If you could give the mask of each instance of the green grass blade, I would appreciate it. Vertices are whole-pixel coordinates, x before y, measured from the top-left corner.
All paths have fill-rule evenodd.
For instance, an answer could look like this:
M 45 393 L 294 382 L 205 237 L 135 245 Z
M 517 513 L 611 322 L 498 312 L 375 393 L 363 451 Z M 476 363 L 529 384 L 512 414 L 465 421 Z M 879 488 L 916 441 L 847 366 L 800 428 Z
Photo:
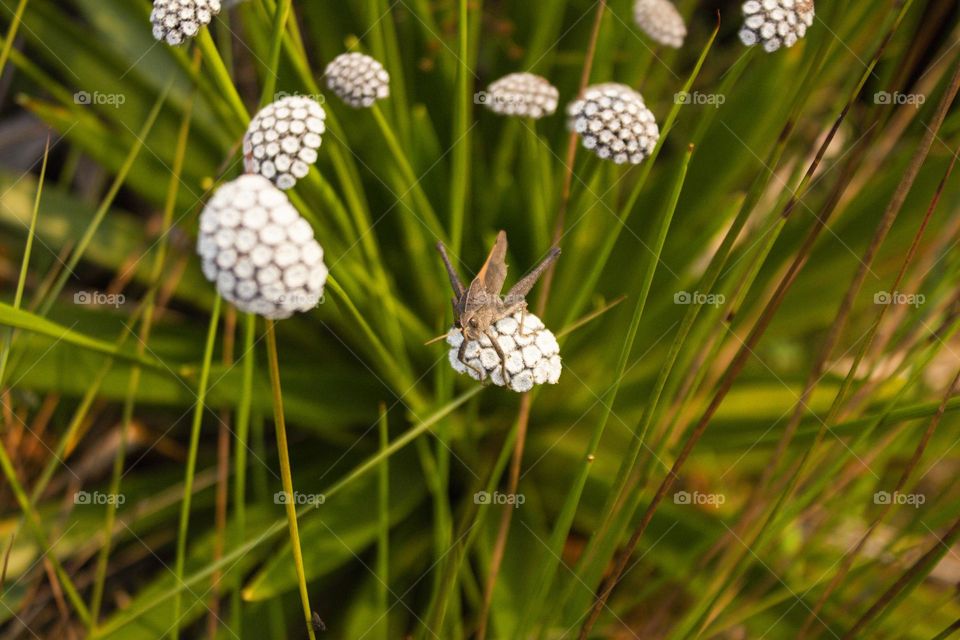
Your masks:
M 208 331 L 197 392 L 197 400 L 194 406 L 189 449 L 185 473 L 184 490 L 180 514 L 176 547 L 176 555 L 174 573 L 177 582 L 182 584 L 187 544 L 191 504 L 202 420 L 207 409 L 206 402 L 207 389 L 221 311 L 221 299 L 218 294 L 215 299 L 210 318 Z M 180 636 L 181 591 L 178 590 L 174 597 L 174 624 L 170 630 L 171 637 L 175 640 Z
M 274 417 L 283 489 L 287 498 L 285 502 L 292 553 L 297 575 L 300 595 L 308 637 L 314 640 L 315 635 L 312 623 L 312 613 L 303 562 L 298 526 L 295 494 L 293 487 L 288 445 L 286 432 L 274 322 L 268 319 L 266 323 L 266 336 L 271 385 L 273 393 Z
M 651 287 L 660 263 L 660 258 L 684 185 L 693 149 L 690 144 L 675 175 L 671 195 L 654 227 L 656 231 L 640 292 L 617 364 L 615 377 L 608 394 L 604 395 L 602 415 L 594 428 L 575 477 L 568 492 L 548 544 L 549 552 L 544 555 L 537 591 L 524 608 L 526 614 L 521 617 L 522 622 L 516 633 L 516 637 L 525 637 L 531 626 L 541 619 L 569 532 L 595 457 L 617 398 L 630 358 Z

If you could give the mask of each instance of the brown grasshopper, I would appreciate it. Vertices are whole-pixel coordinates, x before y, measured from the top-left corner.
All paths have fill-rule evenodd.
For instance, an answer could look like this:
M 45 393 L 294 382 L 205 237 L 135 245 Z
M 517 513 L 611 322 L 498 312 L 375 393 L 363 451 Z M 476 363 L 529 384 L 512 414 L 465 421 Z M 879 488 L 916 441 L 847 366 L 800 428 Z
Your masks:
M 560 249 L 555 247 L 548 254 L 535 268 L 520 280 L 501 298 L 501 291 L 506 279 L 507 267 L 505 260 L 507 248 L 506 233 L 502 230 L 498 233 L 496 241 L 480 271 L 468 287 L 464 287 L 441 242 L 437 242 L 437 247 L 446 268 L 454 294 L 452 301 L 456 326 L 461 332 L 464 338 L 458 353 L 458 359 L 483 377 L 486 373 L 479 371 L 465 360 L 465 352 L 468 342 L 477 340 L 487 335 L 500 358 L 504 382 L 509 382 L 505 355 L 490 327 L 496 322 L 517 312 L 526 313 L 525 297 L 543 273 L 559 257 Z M 519 329 L 523 331 L 523 315 Z

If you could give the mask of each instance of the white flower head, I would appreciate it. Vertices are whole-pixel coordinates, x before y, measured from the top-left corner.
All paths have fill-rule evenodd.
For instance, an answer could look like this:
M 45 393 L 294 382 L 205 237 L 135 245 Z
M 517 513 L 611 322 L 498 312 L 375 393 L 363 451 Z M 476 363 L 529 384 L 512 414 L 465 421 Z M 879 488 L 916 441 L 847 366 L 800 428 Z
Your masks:
M 302 96 L 287 96 L 265 107 L 254 117 L 243 139 L 244 163 L 246 172 L 258 174 L 270 180 L 281 189 L 291 189 L 297 181 L 308 174 L 310 165 L 316 163 L 325 127 L 325 111 L 315 100 Z
M 221 9 L 221 0 L 154 0 L 150 18 L 153 28 L 153 35 L 159 41 L 176 46 L 195 36 L 203 26 L 208 25 Z
M 273 319 L 287 318 L 296 312 L 308 311 L 320 303 L 328 272 L 323 261 L 323 250 L 314 238 L 313 228 L 291 204 L 286 195 L 265 178 L 258 175 L 244 175 L 220 187 L 201 214 L 197 250 L 202 259 L 203 272 L 207 279 L 214 282 L 219 293 L 241 310 Z
M 492 83 L 484 94 L 478 94 L 484 97 L 483 102 L 488 109 L 500 115 L 526 117 L 537 119 L 551 115 L 555 112 L 558 104 L 559 91 L 543 77 L 525 72 L 509 74 Z
M 635 0 L 634 9 L 634 19 L 636 24 L 649 36 L 658 43 L 675 48 L 681 47 L 687 34 L 686 26 L 682 17 L 679 12 L 670 0 Z
M 342 54 L 333 59 L 327 66 L 325 72 L 328 88 L 352 108 L 369 108 L 377 101 L 389 97 L 389 75 L 380 62 L 369 56 L 361 53 L 353 52 Z
M 503 360 L 488 336 L 469 341 L 464 349 L 464 362 L 459 359 L 460 348 L 465 339 L 460 329 L 452 327 L 447 336 L 447 342 L 450 347 L 448 355 L 451 366 L 459 373 L 469 375 L 479 381 L 490 380 L 494 385 L 506 387 L 516 392 L 523 393 L 532 389 L 534 385 L 557 383 L 561 375 L 562 367 L 558 343 L 553 333 L 547 329 L 538 317 L 528 312 L 518 312 L 491 325 L 490 332 L 497 338 L 497 343 L 504 356 Z M 504 366 L 507 372 L 507 381 L 503 375 Z
M 749 47 L 761 42 L 765 51 L 774 52 L 782 46 L 791 47 L 800 39 L 804 37 L 807 29 L 813 24 L 815 13 L 814 0 L 748 0 L 742 4 L 744 23 L 739 33 L 740 40 Z
M 659 139 L 659 130 L 653 114 L 646 106 L 641 95 L 627 85 L 616 83 L 604 83 L 588 87 L 580 98 L 567 106 L 568 128 L 580 135 L 583 147 L 591 151 L 601 158 L 612 160 L 618 164 L 629 163 L 638 164 L 652 153 Z

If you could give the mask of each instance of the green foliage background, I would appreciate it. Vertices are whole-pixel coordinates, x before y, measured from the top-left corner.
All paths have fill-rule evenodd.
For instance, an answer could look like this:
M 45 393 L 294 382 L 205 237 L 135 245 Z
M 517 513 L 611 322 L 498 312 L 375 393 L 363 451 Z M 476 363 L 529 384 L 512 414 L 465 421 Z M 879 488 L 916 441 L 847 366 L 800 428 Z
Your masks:
M 0 637 L 305 637 L 308 631 L 284 510 L 273 499 L 281 484 L 263 325 L 226 306 L 210 325 L 216 290 L 202 277 L 194 250 L 197 216 L 216 186 L 242 172 L 239 144 L 252 112 L 278 95 L 300 93 L 323 99 L 329 122 L 318 165 L 291 195 L 324 247 L 332 277 L 320 308 L 277 325 L 283 409 L 296 491 L 324 496 L 323 505 L 300 507 L 299 538 L 310 606 L 335 638 L 472 638 L 485 619 L 489 638 L 575 638 L 601 584 L 651 503 L 652 518 L 590 637 L 643 638 L 948 637 L 960 615 L 955 589 L 960 573 L 955 541 L 960 496 L 953 377 L 958 369 L 957 287 L 960 184 L 949 174 L 960 137 L 960 112 L 952 107 L 939 127 L 936 115 L 960 60 L 955 2 L 820 0 L 816 23 L 797 46 L 770 55 L 740 45 L 738 2 L 678 0 L 690 32 L 681 50 L 660 48 L 635 27 L 629 0 L 604 2 L 591 65 L 589 52 L 599 1 L 253 0 L 233 4 L 192 44 L 175 50 L 152 40 L 147 0 L 1 0 L 5 75 L 1 116 L 29 114 L 51 131 L 49 161 L 0 172 L 0 246 L 4 478 L 0 487 L 0 527 L 8 562 L 0 603 Z M 562 251 L 543 318 L 561 337 L 564 371 L 559 384 L 520 396 L 454 376 L 443 344 L 423 345 L 451 324 L 448 286 L 433 245 L 443 239 L 466 277 L 475 273 L 499 228 L 509 231 L 511 282 L 545 255 L 563 208 Z M 536 122 L 496 117 L 474 95 L 505 73 L 529 69 L 560 89 L 561 108 L 578 94 L 586 63 L 590 82 L 620 81 L 641 90 L 663 131 L 658 156 L 634 168 L 616 167 L 580 149 L 569 166 L 563 113 Z M 391 75 L 392 97 L 375 110 L 351 110 L 322 90 L 325 63 L 348 48 L 382 59 Z M 496 552 L 505 507 L 475 504 L 477 491 L 506 491 L 518 433 L 525 444 L 517 489 L 525 499 L 512 515 L 501 564 Z M 929 131 L 937 134 L 888 235 L 870 261 L 871 238 Z M 733 383 L 661 502 L 654 495 L 715 395 Z M 842 330 L 807 398 L 802 392 L 833 326 Z M 80 490 L 123 494 L 122 505 L 76 505 L 72 496 Z M 756 345 L 748 338 L 783 282 L 790 286 Z M 117 307 L 75 304 L 75 293 L 123 293 Z M 892 492 L 906 470 L 902 492 L 923 504 L 878 505 L 875 492 Z M 122 97 L 122 104 L 79 104 L 77 91 Z M 884 105 L 877 92 L 922 98 L 922 104 Z M 897 292 L 921 304 L 876 305 L 883 292 Z M 722 104 L 679 104 L 682 91 L 721 100 Z M 868 531 L 869 539 L 837 581 L 845 556 Z M 683 504 L 676 492 L 710 497 L 709 504 Z M 735 376 L 736 352 L 750 345 L 743 373 Z M 818 162 L 820 146 L 836 121 L 836 137 Z M 795 409 L 800 420 L 794 437 L 783 438 Z M 572 169 L 570 203 L 563 207 L 563 183 Z M 803 240 L 827 220 L 808 253 Z M 852 290 L 850 314 L 839 311 Z

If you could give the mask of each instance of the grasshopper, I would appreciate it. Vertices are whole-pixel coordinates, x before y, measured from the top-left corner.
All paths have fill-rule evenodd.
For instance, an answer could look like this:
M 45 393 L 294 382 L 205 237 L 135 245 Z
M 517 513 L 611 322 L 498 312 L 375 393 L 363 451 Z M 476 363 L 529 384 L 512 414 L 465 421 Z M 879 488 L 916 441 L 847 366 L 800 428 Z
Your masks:
M 485 336 L 489 338 L 500 359 L 504 382 L 509 382 L 505 356 L 491 328 L 496 322 L 521 311 L 520 331 L 523 332 L 523 321 L 527 306 L 525 297 L 543 273 L 559 256 L 561 250 L 555 246 L 537 266 L 514 285 L 504 297 L 500 294 L 506 279 L 507 267 L 505 262 L 507 247 L 506 233 L 502 230 L 498 233 L 495 243 L 481 269 L 468 287 L 464 286 L 449 258 L 442 242 L 437 242 L 437 249 L 445 265 L 454 294 L 452 302 L 456 327 L 460 330 L 464 338 L 458 353 L 458 360 L 484 378 L 485 372 L 479 371 L 465 360 L 465 352 L 468 342 L 478 340 Z

